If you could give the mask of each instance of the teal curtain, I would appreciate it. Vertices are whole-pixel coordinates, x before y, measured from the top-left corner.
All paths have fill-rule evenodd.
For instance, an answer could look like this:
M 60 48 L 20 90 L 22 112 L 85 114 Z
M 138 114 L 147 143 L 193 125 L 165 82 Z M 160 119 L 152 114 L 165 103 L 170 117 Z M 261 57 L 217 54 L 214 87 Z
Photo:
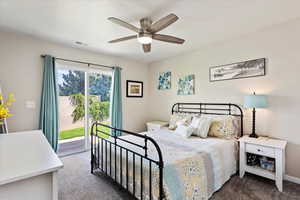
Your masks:
M 43 132 L 46 137 L 56 153 L 58 144 L 58 128 L 59 130 L 58 121 L 58 101 L 56 77 L 55 60 L 52 56 L 46 55 L 44 58 L 44 64 L 43 81 L 41 101 L 40 114 L 39 127 Z
M 114 67 L 113 70 L 113 80 L 112 91 L 111 110 L 111 123 L 112 127 L 116 128 L 121 129 L 123 128 L 122 123 L 122 100 L 121 81 L 121 68 L 119 67 Z M 112 135 L 120 136 L 121 134 L 122 133 L 118 131 L 114 131 L 113 130 Z

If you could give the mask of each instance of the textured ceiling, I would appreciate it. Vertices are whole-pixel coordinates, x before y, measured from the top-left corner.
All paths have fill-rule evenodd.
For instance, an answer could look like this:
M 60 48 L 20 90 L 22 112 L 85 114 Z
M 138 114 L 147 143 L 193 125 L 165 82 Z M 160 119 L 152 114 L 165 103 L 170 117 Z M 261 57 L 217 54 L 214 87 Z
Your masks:
M 61 43 L 72 46 L 76 46 L 74 42 L 79 41 L 87 44 L 89 46 L 83 46 L 77 45 L 78 48 L 87 49 L 102 53 L 126 57 L 146 62 L 151 62 L 182 54 L 200 48 L 207 45 L 242 35 L 251 33 L 264 28 L 300 17 L 299 9 L 300 5 L 300 0 L 253 0 L 249 1 L 243 0 L 155 0 L 148 1 L 136 0 L 30 0 L 23 1 L 16 0 L 0 0 L 0 29 L 8 29 L 32 35 L 41 38 Z M 111 44 L 106 42 L 123 36 L 132 35 L 133 32 L 109 22 L 107 18 L 111 16 L 117 17 L 133 24 L 139 27 L 139 19 L 148 16 L 154 21 L 170 13 L 175 13 L 180 19 L 169 27 L 159 33 L 173 35 L 186 39 L 185 45 L 178 45 L 154 41 L 152 47 L 152 52 L 147 54 L 143 53 L 141 46 L 136 40 L 126 41 L 121 43 Z

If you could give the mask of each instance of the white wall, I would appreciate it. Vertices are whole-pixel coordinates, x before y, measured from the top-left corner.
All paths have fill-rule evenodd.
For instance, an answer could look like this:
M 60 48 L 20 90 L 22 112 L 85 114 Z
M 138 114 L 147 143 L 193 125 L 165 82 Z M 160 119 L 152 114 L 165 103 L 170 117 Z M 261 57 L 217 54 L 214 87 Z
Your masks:
M 47 54 L 59 57 L 96 63 L 112 66 L 117 65 L 123 67 L 122 74 L 123 106 L 124 128 L 133 131 L 141 131 L 145 129 L 146 116 L 144 110 L 147 104 L 148 90 L 148 69 L 146 64 L 118 57 L 108 56 L 77 49 L 75 48 L 70 48 L 30 37 L 25 35 L 1 31 L 0 34 L 0 81 L 4 94 L 14 93 L 17 100 L 12 107 L 12 112 L 14 116 L 8 119 L 9 131 L 17 131 L 34 129 L 38 129 L 39 109 L 41 92 L 43 65 L 41 54 Z M 144 98 L 126 98 L 125 95 L 126 80 L 133 80 L 144 81 Z M 25 101 L 32 100 L 36 102 L 36 109 L 29 109 L 25 108 Z
M 243 94 L 248 94 L 254 91 L 259 94 L 268 94 L 269 106 L 267 109 L 261 109 L 257 110 L 257 133 L 288 140 L 287 155 L 287 174 L 293 176 L 300 177 L 300 139 L 299 135 L 300 103 L 299 81 L 300 67 L 300 19 L 292 22 L 268 28 L 239 38 L 213 45 L 195 52 L 151 64 L 149 68 L 149 115 L 149 120 L 168 120 L 172 104 L 176 102 L 221 102 L 243 104 Z M 209 82 L 209 67 L 219 65 L 259 58 L 263 57 L 267 58 L 267 75 L 262 77 L 234 80 L 215 82 Z M 195 82 L 196 86 L 195 95 L 183 96 L 176 95 L 178 76 L 184 74 L 195 74 Z M 172 71 L 172 89 L 161 91 L 157 90 L 158 79 L 158 72 Z M 251 127 L 251 113 L 248 109 L 246 112 L 246 132 L 250 133 Z

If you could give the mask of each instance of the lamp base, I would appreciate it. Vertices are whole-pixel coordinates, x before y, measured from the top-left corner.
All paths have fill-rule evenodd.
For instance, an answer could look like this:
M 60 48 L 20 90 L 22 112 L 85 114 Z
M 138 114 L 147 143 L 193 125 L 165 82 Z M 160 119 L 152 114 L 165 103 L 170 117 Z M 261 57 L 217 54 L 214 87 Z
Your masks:
M 253 133 L 249 135 L 249 137 L 254 138 L 258 138 L 259 136 L 254 133 Z

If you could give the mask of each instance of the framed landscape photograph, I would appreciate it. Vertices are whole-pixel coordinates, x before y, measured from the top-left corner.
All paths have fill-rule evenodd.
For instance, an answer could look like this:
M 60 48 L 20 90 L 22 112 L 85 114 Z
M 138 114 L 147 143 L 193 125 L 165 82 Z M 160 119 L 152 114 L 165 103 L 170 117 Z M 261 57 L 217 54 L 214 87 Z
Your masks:
M 143 96 L 143 82 L 139 81 L 137 81 L 127 80 L 126 85 L 126 95 L 127 97 L 131 97 L 142 98 Z
M 211 67 L 209 72 L 210 78 L 210 82 L 226 80 L 238 79 L 245 78 L 261 76 L 265 76 L 265 58 L 262 58 L 258 59 L 252 60 L 241 62 L 240 62 L 224 65 L 219 66 Z

